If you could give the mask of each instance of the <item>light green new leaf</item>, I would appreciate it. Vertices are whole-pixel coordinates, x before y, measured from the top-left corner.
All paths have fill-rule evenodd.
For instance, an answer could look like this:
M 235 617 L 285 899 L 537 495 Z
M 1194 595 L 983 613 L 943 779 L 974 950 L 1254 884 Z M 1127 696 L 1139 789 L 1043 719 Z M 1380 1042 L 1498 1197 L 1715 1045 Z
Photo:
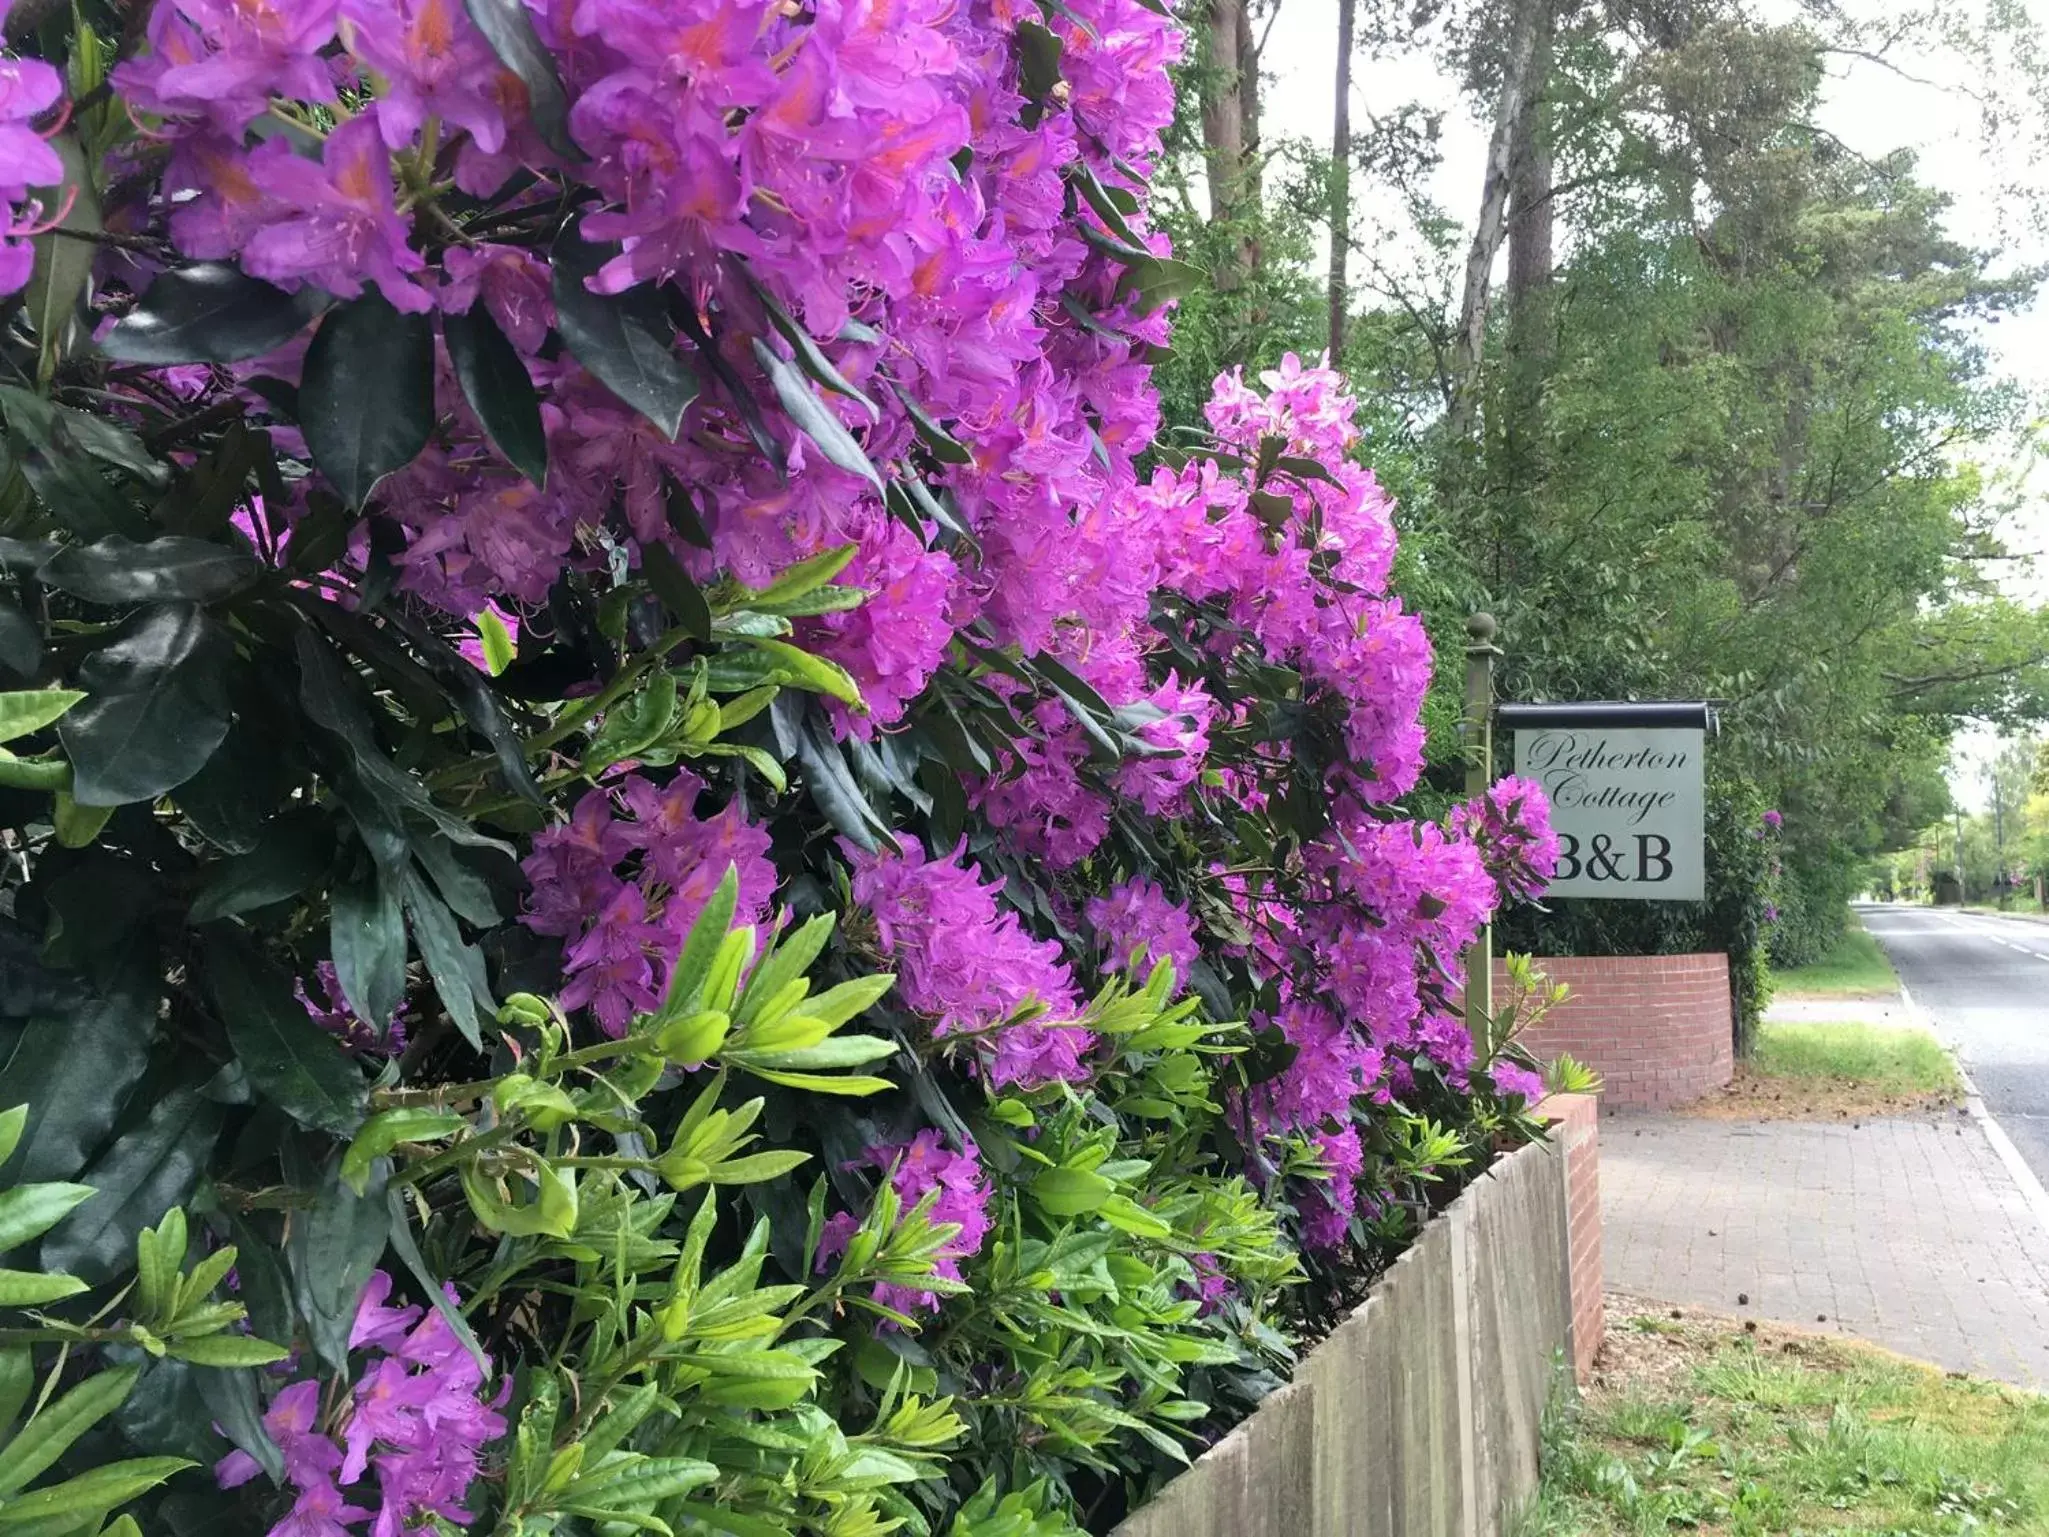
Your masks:
M 886 1091 L 895 1087 L 888 1079 L 858 1075 L 832 1076 L 765 1068 L 749 1068 L 752 1075 L 784 1087 L 834 1095 L 865 1096 Z
M 692 1458 L 646 1458 L 615 1474 L 608 1469 L 585 1475 L 571 1484 L 566 1492 L 571 1502 L 601 1504 L 608 1508 L 630 1509 L 651 1506 L 716 1481 L 721 1474 L 717 1464 Z
M 83 692 L 66 689 L 15 690 L 0 694 L 0 744 L 26 736 L 55 722 L 86 696 Z
M 264 1366 L 287 1358 L 291 1351 L 267 1341 L 249 1336 L 220 1334 L 172 1343 L 167 1348 L 169 1355 L 204 1367 L 225 1368 Z
M 1033 1196 L 1040 1206 L 1051 1215 L 1065 1217 L 1080 1216 L 1100 1210 L 1116 1192 L 1114 1182 L 1092 1172 L 1070 1168 L 1055 1168 L 1043 1171 L 1033 1179 L 1030 1188 Z
M 87 1291 L 86 1283 L 68 1274 L 0 1270 L 0 1307 L 36 1307 Z
M 710 1177 L 714 1183 L 730 1185 L 762 1182 L 780 1177 L 809 1161 L 811 1154 L 794 1150 L 779 1150 L 719 1162 L 710 1167 Z
M 7 1252 L 47 1232 L 76 1207 L 96 1193 L 92 1187 L 65 1183 L 40 1183 L 20 1186 L 0 1194 L 0 1253 Z
M 88 1517 L 106 1512 L 160 1484 L 176 1474 L 197 1464 L 185 1458 L 158 1457 L 129 1460 L 106 1465 L 55 1486 L 33 1491 L 0 1507 L 0 1530 L 65 1517 Z
M 814 1045 L 782 1051 L 729 1052 L 724 1059 L 751 1070 L 759 1067 L 804 1072 L 860 1066 L 892 1056 L 898 1048 L 894 1041 L 878 1037 L 850 1036 L 832 1038 Z
M 14 1495 L 55 1463 L 85 1431 L 120 1407 L 131 1392 L 140 1370 L 132 1366 L 106 1371 L 90 1376 L 34 1416 L 0 1453 L 0 1500 Z M 11 1500 L 3 1509 L 9 1512 L 16 1507 Z
M 784 641 L 767 637 L 749 637 L 747 642 L 775 660 L 796 686 L 831 697 L 851 706 L 858 706 L 862 703 L 859 688 L 853 677 L 837 664 Z
M 516 648 L 506 624 L 494 611 L 486 609 L 477 616 L 476 623 L 482 651 L 489 675 L 496 678 L 516 659 Z
M 834 1028 L 851 1020 L 876 1004 L 896 981 L 894 974 L 878 974 L 842 983 L 807 1001 L 803 1009 L 804 1014 Z
M 403 1107 L 380 1112 L 366 1121 L 344 1155 L 339 1170 L 341 1179 L 360 1196 L 366 1192 L 373 1164 L 401 1143 L 438 1141 L 464 1128 L 468 1122 L 457 1112 L 420 1107 Z

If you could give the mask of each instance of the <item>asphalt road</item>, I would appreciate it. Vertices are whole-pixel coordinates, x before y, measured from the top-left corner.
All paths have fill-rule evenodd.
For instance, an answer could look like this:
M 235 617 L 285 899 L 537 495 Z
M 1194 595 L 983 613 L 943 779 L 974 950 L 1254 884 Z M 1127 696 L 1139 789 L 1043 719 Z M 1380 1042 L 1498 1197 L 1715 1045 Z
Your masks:
M 1955 1048 L 1992 1112 L 2038 1177 L 2049 1185 L 2049 923 L 1920 907 L 1869 905 L 1858 908 L 1865 925 L 1880 942 L 1914 1000 L 1929 1017 L 1938 1034 Z

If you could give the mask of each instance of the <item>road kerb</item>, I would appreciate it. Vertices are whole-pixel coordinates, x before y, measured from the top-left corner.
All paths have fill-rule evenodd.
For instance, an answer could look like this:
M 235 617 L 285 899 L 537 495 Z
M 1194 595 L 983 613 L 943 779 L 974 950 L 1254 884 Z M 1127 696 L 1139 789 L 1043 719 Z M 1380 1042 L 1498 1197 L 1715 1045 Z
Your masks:
M 1964 1089 L 1969 1112 L 2009 1172 L 2045 1235 L 2049 1235 L 2049 1193 L 2008 1135 L 1993 1116 L 1962 1062 L 1954 1043 L 1945 1039 L 1933 1027 L 1933 1021 L 1922 1012 L 1906 986 L 1901 983 L 1900 996 L 1909 1019 L 1918 1023 L 1939 1041 L 1950 1055 Z

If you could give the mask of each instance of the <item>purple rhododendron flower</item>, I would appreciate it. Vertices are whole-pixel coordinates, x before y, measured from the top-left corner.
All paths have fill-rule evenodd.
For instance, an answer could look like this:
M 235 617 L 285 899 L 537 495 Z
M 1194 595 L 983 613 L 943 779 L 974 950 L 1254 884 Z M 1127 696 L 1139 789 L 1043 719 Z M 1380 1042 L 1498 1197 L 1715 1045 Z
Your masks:
M 394 1537 L 433 1530 L 436 1518 L 464 1526 L 472 1519 L 465 1502 L 484 1447 L 505 1433 L 502 1405 L 512 1386 L 509 1377 L 494 1401 L 483 1398 L 485 1369 L 454 1334 L 441 1314 L 415 1306 L 390 1308 L 391 1276 L 376 1270 L 363 1290 L 350 1336 L 350 1349 L 376 1353 L 354 1382 L 339 1442 L 320 1423 L 321 1383 L 312 1379 L 281 1388 L 264 1417 L 264 1424 L 284 1455 L 287 1481 L 298 1491 L 293 1506 L 267 1537 L 360 1537 L 360 1524 L 375 1520 L 369 1537 Z M 254 1460 L 238 1450 L 215 1467 L 222 1488 L 245 1483 L 259 1471 Z M 349 1493 L 374 1475 L 377 1510 L 349 1502 Z M 459 1301 L 452 1286 L 445 1288 L 451 1304 Z
M 536 932 L 566 937 L 564 1008 L 587 1008 L 613 1038 L 625 1035 L 635 1014 L 655 1007 L 664 973 L 730 865 L 739 876 L 738 924 L 760 922 L 777 882 L 766 831 L 748 820 L 736 801 L 708 818 L 696 812 L 705 784 L 683 770 L 662 787 L 636 775 L 624 776 L 612 790 L 592 790 L 577 803 L 568 822 L 537 834 L 523 866 L 533 887 L 524 921 Z
M 926 1129 L 906 1144 L 873 1146 L 847 1167 L 867 1166 L 889 1172 L 892 1188 L 907 1210 L 936 1190 L 938 1194 L 927 1216 L 934 1225 L 952 1225 L 958 1230 L 938 1251 L 933 1273 L 953 1282 L 962 1280 L 959 1263 L 978 1254 L 992 1225 L 987 1210 L 991 1192 L 974 1143 L 968 1142 L 958 1154 L 947 1148 L 936 1130 Z M 876 1283 L 875 1300 L 906 1316 L 938 1310 L 942 1299 L 933 1291 L 887 1283 Z M 816 1266 L 822 1272 L 845 1250 L 860 1221 L 850 1213 L 838 1213 L 824 1226 Z
M 853 898 L 874 920 L 882 947 L 897 969 L 897 994 L 908 1007 L 932 1020 L 933 1037 L 971 1039 L 974 1060 L 992 1086 L 1035 1087 L 1055 1081 L 1079 1081 L 1088 1075 L 1082 1057 L 1093 1037 L 1073 1023 L 1080 1011 L 1071 974 L 1055 942 L 1031 939 L 1013 910 L 998 907 L 999 883 L 983 884 L 975 867 L 963 861 L 964 845 L 945 857 L 928 858 L 917 839 L 905 836 L 901 855 L 870 854 L 842 845 L 854 865 Z
M 1534 1105 L 1546 1095 L 1541 1074 L 1505 1058 L 1495 1060 L 1488 1071 L 1494 1088 L 1503 1095 L 1521 1097 L 1527 1105 Z
M 34 256 L 28 240 L 48 227 L 41 204 L 29 198 L 30 188 L 58 186 L 64 179 L 63 163 L 42 135 L 34 130 L 30 121 L 53 107 L 63 94 L 63 78 L 47 62 L 0 56 L 0 197 L 8 206 L 0 223 L 0 296 L 20 290 L 32 277 Z M 52 218 L 61 218 L 67 209 L 52 210 Z
M 284 140 L 276 138 L 249 158 L 249 181 L 283 216 L 268 221 L 249 238 L 240 255 L 245 272 L 291 289 L 307 281 L 347 299 L 360 295 L 364 282 L 375 282 L 382 296 L 398 310 L 419 313 L 432 308 L 432 298 L 409 277 L 425 269 L 424 259 L 407 245 L 408 226 L 394 211 L 390 157 L 372 118 L 358 117 L 337 127 L 327 138 L 319 166 L 293 153 Z
M 1101 940 L 1106 970 L 1128 970 L 1141 951 L 1145 958 L 1139 979 L 1158 961 L 1169 961 L 1175 968 L 1177 987 L 1184 987 L 1199 952 L 1192 918 L 1185 908 L 1166 897 L 1157 883 L 1139 877 L 1114 887 L 1106 896 L 1090 899 L 1085 914 Z
M 403 1054 L 407 1039 L 408 1010 L 402 1001 L 383 1033 L 354 1014 L 345 997 L 336 968 L 330 960 L 317 964 L 313 980 L 318 993 L 309 992 L 305 980 L 295 984 L 295 995 L 310 1017 L 349 1051 L 377 1053 L 388 1057 Z
M 1548 797 L 1536 782 L 1510 775 L 1492 785 L 1484 797 L 1454 807 L 1449 826 L 1479 847 L 1485 865 L 1501 889 L 1502 900 L 1530 900 L 1540 895 L 1557 868 L 1559 841 L 1550 826 Z

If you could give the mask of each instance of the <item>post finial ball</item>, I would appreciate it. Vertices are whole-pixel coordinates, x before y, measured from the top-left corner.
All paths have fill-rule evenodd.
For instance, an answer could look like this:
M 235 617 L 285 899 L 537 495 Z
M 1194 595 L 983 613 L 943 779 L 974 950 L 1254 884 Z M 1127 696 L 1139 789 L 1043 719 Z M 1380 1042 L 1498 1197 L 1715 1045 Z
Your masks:
M 1469 637 L 1476 642 L 1487 643 L 1494 640 L 1498 632 L 1497 622 L 1491 614 L 1486 612 L 1477 612 L 1468 619 L 1466 627 Z

